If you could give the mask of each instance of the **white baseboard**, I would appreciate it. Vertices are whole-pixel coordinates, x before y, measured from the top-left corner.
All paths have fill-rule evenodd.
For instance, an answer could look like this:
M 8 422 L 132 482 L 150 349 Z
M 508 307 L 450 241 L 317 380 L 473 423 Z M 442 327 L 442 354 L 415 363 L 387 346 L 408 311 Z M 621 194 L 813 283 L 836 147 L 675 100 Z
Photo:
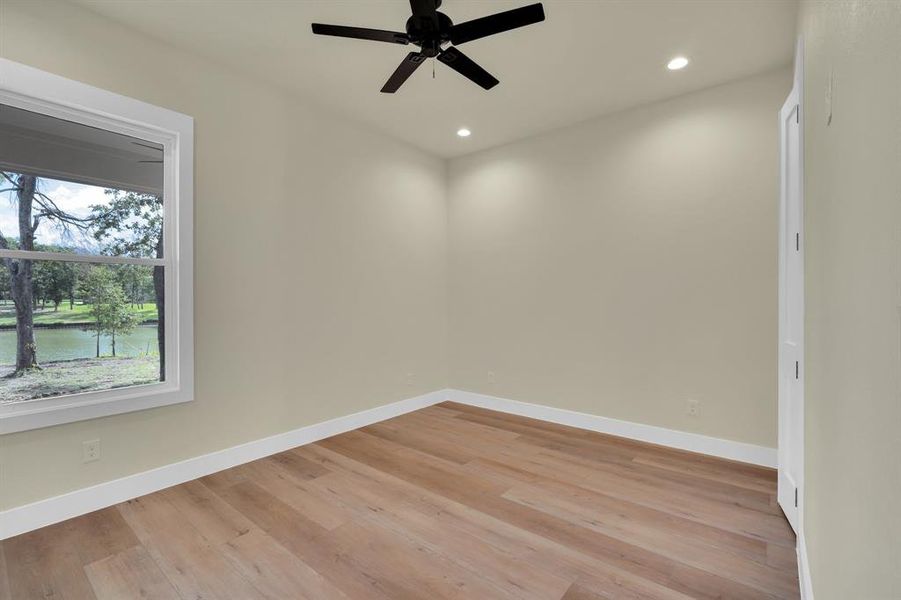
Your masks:
M 805 537 L 804 537 L 803 528 L 797 538 L 797 560 L 798 564 L 800 593 L 801 600 L 814 600 L 813 588 L 807 553 Z
M 562 409 L 512 400 L 471 392 L 451 389 L 447 391 L 448 399 L 460 403 L 537 419 L 626 438 L 757 465 L 775 468 L 777 464 L 777 449 L 643 424 L 625 421 Z
M 0 540 L 17 535 L 106 507 L 280 452 L 420 409 L 447 400 L 447 391 L 441 390 L 297 429 L 182 461 L 0 512 Z

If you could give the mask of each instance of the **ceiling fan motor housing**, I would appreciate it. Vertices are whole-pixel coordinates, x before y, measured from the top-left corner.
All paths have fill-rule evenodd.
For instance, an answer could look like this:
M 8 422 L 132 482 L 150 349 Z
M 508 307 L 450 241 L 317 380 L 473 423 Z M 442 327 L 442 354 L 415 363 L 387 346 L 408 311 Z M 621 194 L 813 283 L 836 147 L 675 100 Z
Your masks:
M 420 46 L 422 50 L 422 54 L 429 57 L 437 56 L 440 52 L 442 44 L 450 42 L 453 23 L 448 16 L 440 12 L 435 12 L 434 17 L 413 15 L 406 21 L 406 30 L 410 43 Z

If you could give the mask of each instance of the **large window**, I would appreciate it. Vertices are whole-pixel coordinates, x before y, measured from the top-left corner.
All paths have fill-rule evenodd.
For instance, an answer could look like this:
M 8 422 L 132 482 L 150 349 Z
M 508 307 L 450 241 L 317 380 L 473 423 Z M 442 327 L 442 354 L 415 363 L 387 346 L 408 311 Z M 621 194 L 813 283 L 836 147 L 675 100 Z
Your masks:
M 0 432 L 16 431 L 190 400 L 192 396 L 191 207 L 193 125 L 189 117 L 0 59 Z

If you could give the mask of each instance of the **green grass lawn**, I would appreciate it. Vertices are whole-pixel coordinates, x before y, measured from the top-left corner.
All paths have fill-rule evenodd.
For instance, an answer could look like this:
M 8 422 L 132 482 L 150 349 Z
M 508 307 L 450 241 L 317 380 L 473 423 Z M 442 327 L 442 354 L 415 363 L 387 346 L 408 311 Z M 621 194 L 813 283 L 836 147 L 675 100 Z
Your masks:
M 120 387 L 153 383 L 159 381 L 159 360 L 158 355 L 132 358 L 115 358 L 85 359 L 44 363 L 41 369 L 33 370 L 16 377 L 8 377 L 13 367 L 0 367 L 0 403 L 14 402 L 44 397 L 64 395 L 87 391 L 110 389 Z
M 34 321 L 35 325 L 80 324 L 92 322 L 89 312 L 91 305 L 76 303 L 72 309 L 67 301 L 60 304 L 58 311 L 54 311 L 51 305 L 44 309 L 36 308 Z M 12 301 L 6 301 L 6 303 L 0 303 L 0 326 L 15 325 L 15 310 Z M 133 307 L 133 311 L 140 315 L 142 321 L 157 320 L 157 312 L 155 302 L 143 303 L 143 308 Z

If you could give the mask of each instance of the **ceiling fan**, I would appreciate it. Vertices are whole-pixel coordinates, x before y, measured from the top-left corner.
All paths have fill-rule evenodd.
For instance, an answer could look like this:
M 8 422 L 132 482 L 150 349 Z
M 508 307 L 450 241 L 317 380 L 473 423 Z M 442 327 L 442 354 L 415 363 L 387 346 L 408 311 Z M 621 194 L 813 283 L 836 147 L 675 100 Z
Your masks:
M 517 28 L 543 21 L 545 16 L 542 4 L 538 3 L 476 19 L 455 25 L 447 15 L 437 10 L 441 4 L 441 0 L 410 0 L 412 15 L 406 22 L 406 33 L 364 28 L 313 23 L 312 30 L 314 34 L 361 39 L 406 45 L 411 44 L 421 47 L 418 52 L 410 52 L 389 78 L 380 92 L 393 94 L 427 58 L 435 58 L 487 90 L 499 83 L 497 79 L 456 48 L 460 44 Z M 453 44 L 443 48 L 444 44 Z

